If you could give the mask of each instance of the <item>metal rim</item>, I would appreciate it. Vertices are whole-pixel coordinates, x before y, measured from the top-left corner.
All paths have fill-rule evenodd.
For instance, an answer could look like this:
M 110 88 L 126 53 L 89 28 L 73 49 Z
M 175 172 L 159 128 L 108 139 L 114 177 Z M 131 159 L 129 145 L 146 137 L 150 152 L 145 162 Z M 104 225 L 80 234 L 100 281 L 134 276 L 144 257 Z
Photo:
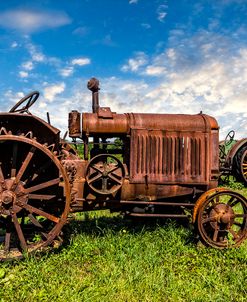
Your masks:
M 20 258 L 26 253 L 31 253 L 37 250 L 42 249 L 53 243 L 55 238 L 59 235 L 62 228 L 66 222 L 68 213 L 70 208 L 70 189 L 68 179 L 63 167 L 57 157 L 47 146 L 39 144 L 35 139 L 24 136 L 16 136 L 6 131 L 6 135 L 0 135 L 0 154 L 2 162 L 0 166 L 0 229 L 1 233 L 0 250 L 0 260 L 2 261 L 11 259 Z
M 246 149 L 243 154 L 241 160 L 241 171 L 242 175 L 246 182 L 247 180 L 247 149 Z
M 120 189 L 123 183 L 125 175 L 124 167 L 120 160 L 114 156 L 107 154 L 100 154 L 91 159 L 91 160 L 88 164 L 86 171 L 86 179 L 87 183 L 91 189 L 97 193 L 105 195 L 113 194 Z
M 239 246 L 246 238 L 247 234 L 247 202 L 245 198 L 236 192 L 226 190 L 224 191 L 215 193 L 205 198 L 198 211 L 197 224 L 199 233 L 206 244 L 215 248 L 220 248 L 220 249 Z

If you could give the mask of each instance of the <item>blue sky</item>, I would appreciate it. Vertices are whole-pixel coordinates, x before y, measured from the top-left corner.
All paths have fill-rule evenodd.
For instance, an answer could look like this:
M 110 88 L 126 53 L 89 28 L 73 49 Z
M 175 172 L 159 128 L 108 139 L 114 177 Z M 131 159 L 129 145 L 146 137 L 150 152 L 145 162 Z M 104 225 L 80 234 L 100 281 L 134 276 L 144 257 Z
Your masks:
M 220 124 L 222 139 L 230 129 L 236 130 L 238 138 L 247 136 L 247 22 L 247 0 L 188 1 L 182 0 L 73 0 L 60 0 L 20 1 L 0 1 L 0 101 L 1 111 L 8 111 L 11 106 L 25 94 L 33 90 L 40 90 L 41 96 L 31 111 L 44 118 L 49 110 L 52 123 L 64 132 L 67 126 L 68 112 L 73 109 L 81 111 L 91 111 L 91 96 L 86 87 L 87 80 L 93 76 L 99 78 L 101 85 L 100 103 L 118 112 L 196 113 L 202 112 L 215 116 Z

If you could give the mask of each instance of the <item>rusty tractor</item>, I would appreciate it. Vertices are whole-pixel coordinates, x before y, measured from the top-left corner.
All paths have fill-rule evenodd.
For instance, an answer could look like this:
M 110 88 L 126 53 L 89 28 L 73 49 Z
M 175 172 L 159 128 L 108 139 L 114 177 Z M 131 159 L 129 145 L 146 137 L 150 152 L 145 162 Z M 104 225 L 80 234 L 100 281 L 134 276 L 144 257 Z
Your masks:
M 64 140 L 60 138 L 60 131 L 45 121 L 30 113 L 30 107 L 37 101 L 39 94 L 36 90 L 23 98 L 8 112 L 0 113 L 0 232 L 0 260 L 20 258 L 23 254 L 43 250 L 60 242 L 62 227 L 68 222 L 68 213 L 105 209 L 121 212 L 130 217 L 157 217 L 186 218 L 190 216 L 201 239 L 206 245 L 218 248 L 234 247 L 239 245 L 247 238 L 247 200 L 239 194 L 224 188 L 217 188 L 219 174 L 219 128 L 215 118 L 201 113 L 196 115 L 174 114 L 149 114 L 135 113 L 117 114 L 108 107 L 99 107 L 99 81 L 93 77 L 88 83 L 88 87 L 92 92 L 92 113 L 81 113 L 74 111 L 69 112 L 69 135 L 74 143 L 83 152 L 82 157 Z
M 219 142 L 219 148 L 220 168 L 221 174 L 227 178 L 231 175 L 235 177 L 237 181 L 243 183 L 247 187 L 247 137 L 240 140 L 234 140 L 235 132 L 233 129 L 227 135 L 224 141 Z

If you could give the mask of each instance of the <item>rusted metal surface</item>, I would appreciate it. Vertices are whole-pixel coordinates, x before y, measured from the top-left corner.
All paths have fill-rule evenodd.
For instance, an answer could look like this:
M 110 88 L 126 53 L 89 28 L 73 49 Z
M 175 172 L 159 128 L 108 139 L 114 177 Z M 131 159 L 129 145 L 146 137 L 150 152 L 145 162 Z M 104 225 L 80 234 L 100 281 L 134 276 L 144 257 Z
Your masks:
M 75 137 L 80 137 L 81 135 L 80 118 L 80 114 L 79 112 L 74 110 L 69 113 L 69 136 L 74 138 Z
M 208 138 L 209 135 L 199 131 L 192 133 L 188 132 L 174 131 L 173 132 L 161 130 L 140 130 L 133 129 L 131 134 L 131 151 L 130 160 L 131 164 L 130 171 L 130 179 L 132 182 L 143 183 L 145 182 L 145 175 L 149 175 L 147 181 L 150 183 L 200 183 L 202 184 L 210 182 L 211 166 L 210 146 L 211 142 Z
M 226 189 L 218 191 L 215 188 L 215 193 L 211 191 L 209 195 L 204 195 L 204 200 L 201 199 L 201 204 L 197 211 L 197 226 L 201 237 L 206 244 L 218 248 L 235 247 L 240 245 L 246 238 L 247 234 L 246 230 L 247 226 L 247 200 L 240 194 Z
M 87 86 L 90 91 L 91 89 L 92 93 L 92 111 L 93 113 L 97 113 L 99 108 L 99 99 L 98 92 L 100 88 L 99 87 L 99 81 L 95 78 L 91 78 L 88 82 Z
M 67 217 L 70 207 L 70 188 L 67 176 L 64 169 L 54 153 L 46 145 L 42 145 L 35 140 L 23 135 L 14 135 L 9 131 L 2 129 L 0 138 L 1 147 L 0 154 L 2 162 L 0 169 L 0 218 L 1 222 L 2 244 L 3 248 L 0 251 L 0 260 L 6 260 L 10 258 L 17 258 L 22 256 L 23 252 L 32 252 L 38 249 L 48 246 L 60 233 L 62 227 L 66 222 Z

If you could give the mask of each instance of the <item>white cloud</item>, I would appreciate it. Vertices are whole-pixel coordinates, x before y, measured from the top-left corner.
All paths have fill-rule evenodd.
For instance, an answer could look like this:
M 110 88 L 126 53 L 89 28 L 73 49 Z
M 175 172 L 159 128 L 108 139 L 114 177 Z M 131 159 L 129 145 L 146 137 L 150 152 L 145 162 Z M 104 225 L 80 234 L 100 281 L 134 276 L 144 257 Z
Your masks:
M 162 66 L 147 66 L 147 67 L 144 74 L 151 76 L 159 76 L 165 73 L 166 72 L 166 68 Z
M 46 60 L 46 56 L 39 50 L 37 48 L 34 44 L 30 43 L 29 42 L 26 46 L 30 54 L 33 61 L 38 62 L 44 62 Z
M 12 42 L 11 47 L 11 48 L 15 48 L 18 47 L 18 44 L 16 41 Z
M 74 71 L 74 67 L 73 66 L 70 66 L 63 68 L 59 70 L 60 75 L 64 77 L 68 77 L 72 75 Z
M 23 65 L 21 65 L 23 69 L 28 70 L 28 71 L 33 70 L 34 66 L 33 62 L 31 61 L 27 61 L 23 63 L 21 64 Z
M 163 4 L 159 6 L 157 10 L 157 13 L 158 17 L 157 17 L 160 22 L 164 22 L 165 17 L 167 16 L 167 12 L 168 6 L 164 4 Z
M 62 83 L 50 85 L 45 87 L 44 90 L 44 95 L 45 99 L 51 102 L 52 102 L 57 95 L 62 93 L 63 91 L 64 93 L 65 87 L 65 83 L 62 82 Z
M 147 64 L 147 57 L 145 53 L 143 52 L 137 52 L 135 55 L 135 57 L 129 59 L 127 63 L 121 67 L 121 70 L 125 72 L 129 71 L 136 72 L 140 69 L 139 68 L 146 64 Z
M 16 9 L 14 10 L 10 10 L 0 13 L 0 26 L 8 29 L 12 29 L 26 33 L 31 33 L 47 29 L 54 28 L 66 25 L 71 23 L 71 19 L 63 12 L 59 11 L 44 11 L 32 10 Z
M 19 77 L 22 78 L 27 78 L 29 74 L 27 73 L 29 72 L 24 71 L 20 71 L 19 73 Z
M 129 4 L 137 4 L 138 2 L 138 0 L 129 0 Z
M 82 66 L 87 65 L 91 63 L 91 60 L 88 58 L 75 58 L 77 59 L 73 59 L 71 62 L 72 65 L 77 65 Z

